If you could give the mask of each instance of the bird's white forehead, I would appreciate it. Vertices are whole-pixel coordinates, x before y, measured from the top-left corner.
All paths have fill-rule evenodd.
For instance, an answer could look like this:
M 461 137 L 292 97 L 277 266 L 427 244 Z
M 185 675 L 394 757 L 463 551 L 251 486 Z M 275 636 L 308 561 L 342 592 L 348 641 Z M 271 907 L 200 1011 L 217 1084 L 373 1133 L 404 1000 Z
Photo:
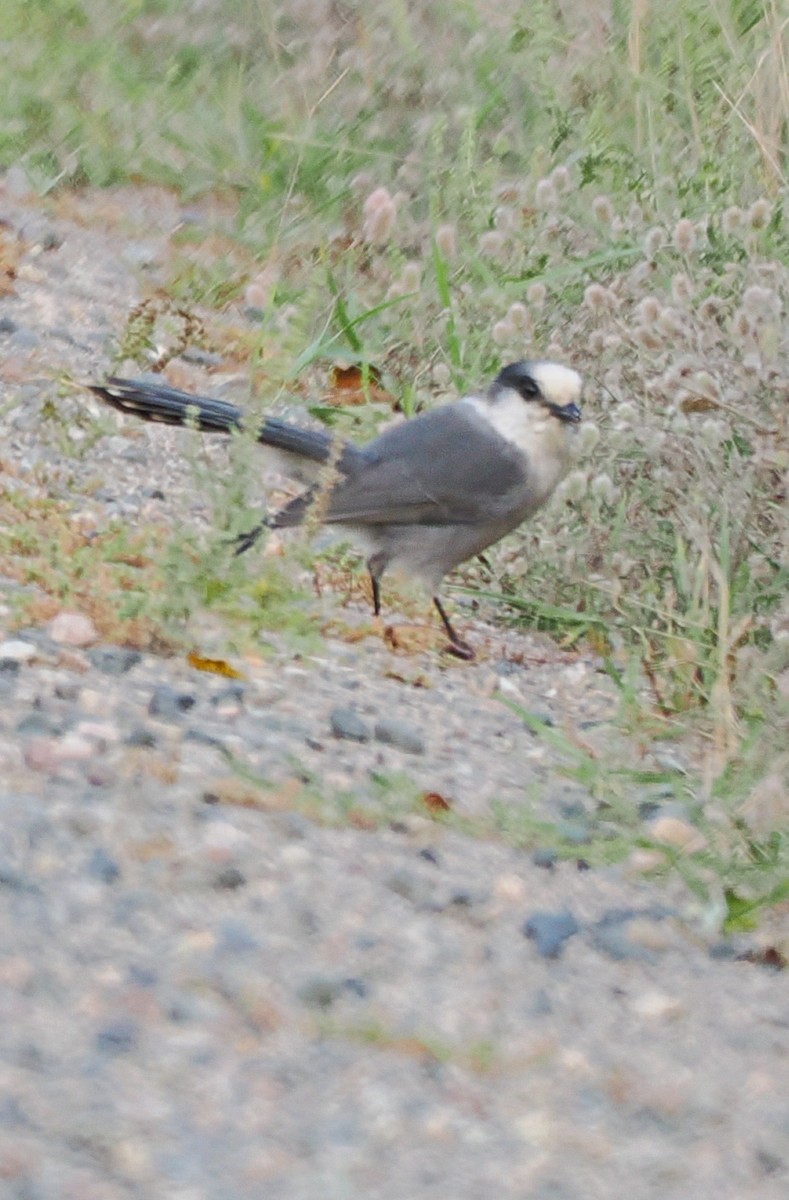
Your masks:
M 546 399 L 552 403 L 563 406 L 570 403 L 578 403 L 581 397 L 582 387 L 582 379 L 578 372 L 563 365 L 548 361 L 532 363 L 531 374 Z

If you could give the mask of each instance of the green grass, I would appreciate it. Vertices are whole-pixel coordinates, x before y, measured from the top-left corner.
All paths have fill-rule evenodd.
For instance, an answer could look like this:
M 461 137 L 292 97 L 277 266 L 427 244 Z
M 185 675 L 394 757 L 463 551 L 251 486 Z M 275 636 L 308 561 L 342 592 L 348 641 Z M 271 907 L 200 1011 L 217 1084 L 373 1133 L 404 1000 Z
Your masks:
M 371 4 L 343 8 L 252 0 L 5 0 L 0 58 L 7 85 L 0 96 L 0 167 L 15 167 L 54 204 L 70 189 L 142 182 L 169 186 L 189 205 L 208 195 L 222 200 L 206 225 L 188 225 L 174 240 L 168 287 L 173 304 L 202 321 L 201 341 L 229 349 L 270 396 L 296 392 L 325 417 L 332 412 L 321 396 L 331 361 L 345 358 L 377 372 L 408 414 L 487 377 L 511 357 L 544 355 L 570 361 L 587 379 L 585 452 L 546 514 L 494 554 L 494 582 L 484 584 L 514 618 L 547 629 L 570 646 L 587 640 L 601 653 L 622 697 L 622 723 L 637 740 L 664 736 L 693 745 L 697 772 L 688 785 L 699 802 L 725 814 L 726 837 L 715 868 L 734 896 L 781 897 L 779 875 L 788 869 L 789 559 L 787 390 L 789 386 L 789 229 L 786 210 L 789 32 L 779 0 L 683 0 L 609 5 L 497 4 Z M 258 630 L 284 602 L 273 582 L 263 605 L 218 543 L 162 547 L 160 560 L 176 584 L 156 619 L 175 626 L 197 605 L 217 606 Z M 245 510 L 243 446 L 232 484 L 212 498 L 222 538 L 232 531 L 230 513 Z M 239 334 L 227 312 L 247 295 L 264 297 L 258 334 Z M 369 436 L 386 410 L 374 403 L 335 417 L 350 436 Z M 150 364 L 153 326 L 117 332 L 122 352 Z M 766 780 L 785 793 L 769 828 L 753 816 Z M 393 207 L 377 226 L 364 202 L 383 187 Z M 614 771 L 595 780 L 599 793 L 616 796 L 620 782 Z M 129 585 L 125 603 L 145 615 L 144 593 Z M 456 583 L 480 589 L 473 566 Z M 174 317 L 170 341 L 178 349 L 184 330 Z

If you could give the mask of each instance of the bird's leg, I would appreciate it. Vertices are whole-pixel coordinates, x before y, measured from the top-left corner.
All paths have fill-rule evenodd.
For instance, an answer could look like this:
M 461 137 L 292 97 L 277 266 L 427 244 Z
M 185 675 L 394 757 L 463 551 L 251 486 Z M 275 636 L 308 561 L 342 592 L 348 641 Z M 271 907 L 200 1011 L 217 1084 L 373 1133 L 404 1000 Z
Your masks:
M 472 661 L 475 657 L 474 649 L 458 637 L 438 596 L 433 596 L 433 602 L 438 612 L 450 641 L 449 652 L 466 661 Z
M 238 535 L 238 537 L 233 540 L 235 544 L 235 555 L 237 556 L 245 552 L 255 545 L 262 533 L 267 528 L 267 524 L 264 522 L 257 525 L 246 533 Z
M 370 575 L 372 591 L 374 614 L 377 618 L 380 614 L 381 607 L 380 586 L 380 582 L 379 577 L 370 570 Z

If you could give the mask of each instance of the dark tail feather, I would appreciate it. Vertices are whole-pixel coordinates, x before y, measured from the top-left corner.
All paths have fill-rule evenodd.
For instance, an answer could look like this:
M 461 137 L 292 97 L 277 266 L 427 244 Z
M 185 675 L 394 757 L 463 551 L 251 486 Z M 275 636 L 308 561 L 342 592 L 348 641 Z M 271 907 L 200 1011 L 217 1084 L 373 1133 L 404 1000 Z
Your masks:
M 241 411 L 232 404 L 205 397 L 193 396 L 164 384 L 155 384 L 110 377 L 104 385 L 90 384 L 90 389 L 107 403 L 125 413 L 131 413 L 143 419 L 174 425 L 194 424 L 199 430 L 228 432 L 241 427 Z
M 89 388 L 108 404 L 123 412 L 132 414 L 146 420 L 174 425 L 193 425 L 201 431 L 227 433 L 243 427 L 243 414 L 235 405 L 212 398 L 191 395 L 164 384 L 155 384 L 112 377 L 104 384 L 89 384 Z M 334 441 L 332 434 L 319 430 L 304 429 L 273 418 L 267 418 L 260 427 L 257 437 L 259 442 L 317 463 L 324 463 L 330 458 Z M 340 469 L 347 468 L 360 456 L 360 452 L 350 446 L 343 446 L 338 463 Z

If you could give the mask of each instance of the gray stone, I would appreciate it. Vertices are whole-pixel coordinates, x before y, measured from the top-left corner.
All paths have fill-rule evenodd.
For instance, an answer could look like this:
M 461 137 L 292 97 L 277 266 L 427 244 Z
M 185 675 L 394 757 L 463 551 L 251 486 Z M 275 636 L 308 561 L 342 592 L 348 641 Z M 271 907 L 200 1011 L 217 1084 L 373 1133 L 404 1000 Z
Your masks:
M 568 909 L 555 912 L 541 911 L 533 913 L 523 925 L 522 931 L 527 938 L 534 941 L 538 952 L 544 958 L 558 958 L 565 942 L 580 931 L 579 923 Z
M 407 724 L 392 718 L 383 718 L 375 724 L 375 737 L 377 741 L 413 754 L 423 754 L 425 750 L 424 741 L 418 732 Z
M 28 350 L 37 348 L 41 342 L 40 336 L 33 331 L 22 328 L 17 328 L 15 332 L 9 337 L 9 346 L 16 350 Z
M 126 647 L 109 645 L 94 647 L 88 651 L 88 659 L 96 669 L 107 675 L 118 676 L 124 674 L 141 661 L 142 656 L 139 651 Z
M 329 1009 L 343 993 L 345 989 L 343 981 L 322 976 L 315 976 L 300 987 L 298 991 L 298 995 L 302 1002 L 309 1007 L 325 1011 Z
M 245 876 L 237 867 L 231 866 L 227 866 L 220 871 L 215 878 L 213 886 L 219 890 L 235 890 L 245 885 L 247 881 Z
M 356 741 L 362 743 L 370 741 L 370 732 L 369 727 L 352 708 L 336 707 L 330 712 L 330 723 L 332 732 L 335 738 Z
M 107 1054 L 118 1055 L 129 1053 L 137 1045 L 139 1034 L 138 1025 L 129 1018 L 120 1018 L 107 1024 L 97 1033 L 96 1040 L 97 1048 Z
M 115 860 L 100 847 L 96 847 L 88 863 L 88 874 L 108 884 L 116 881 L 120 875 L 120 868 Z
M 188 692 L 179 691 L 168 685 L 162 684 L 155 687 L 148 709 L 150 715 L 166 719 L 171 719 L 179 716 L 192 708 L 196 701 L 195 696 Z

